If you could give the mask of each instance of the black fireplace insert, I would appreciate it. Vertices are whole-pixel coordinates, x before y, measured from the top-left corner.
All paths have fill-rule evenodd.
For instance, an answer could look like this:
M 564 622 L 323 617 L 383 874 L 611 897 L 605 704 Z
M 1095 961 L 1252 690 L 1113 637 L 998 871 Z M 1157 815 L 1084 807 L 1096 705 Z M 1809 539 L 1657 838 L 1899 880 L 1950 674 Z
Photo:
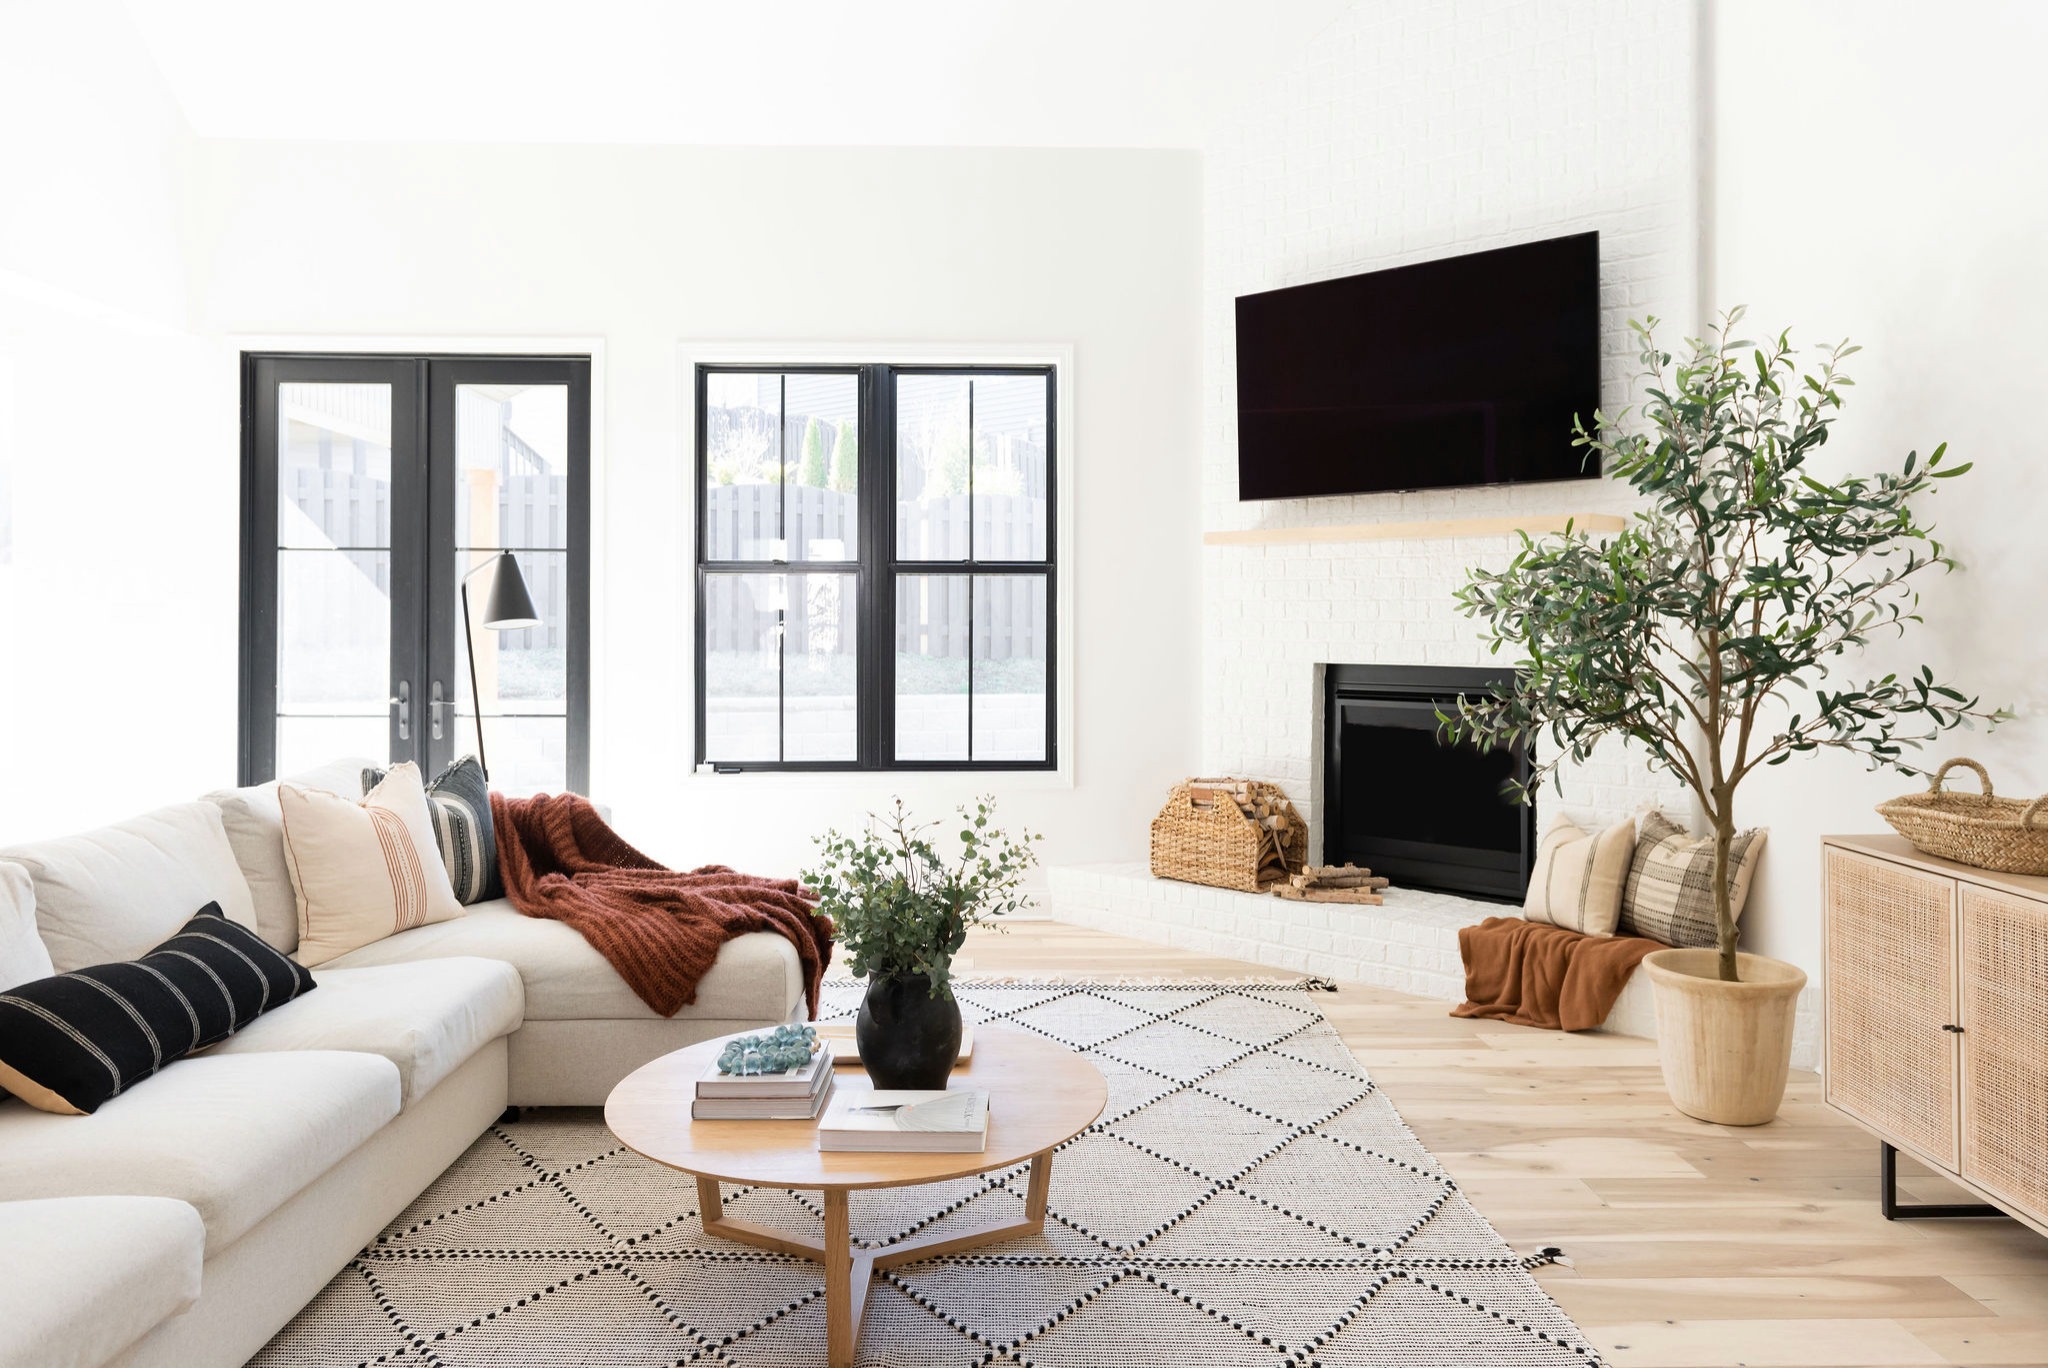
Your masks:
M 1525 894 L 1536 843 L 1534 809 L 1505 796 L 1506 785 L 1529 777 L 1529 755 L 1520 747 L 1483 751 L 1470 741 L 1451 743 L 1442 734 L 1437 712 L 1453 713 L 1459 695 L 1476 696 L 1512 685 L 1515 671 L 1478 668 L 1359 665 L 1326 665 L 1323 803 L 1323 858 L 1327 864 L 1358 863 L 1390 878 L 1396 887 L 1426 888 L 1484 899 L 1519 902 Z

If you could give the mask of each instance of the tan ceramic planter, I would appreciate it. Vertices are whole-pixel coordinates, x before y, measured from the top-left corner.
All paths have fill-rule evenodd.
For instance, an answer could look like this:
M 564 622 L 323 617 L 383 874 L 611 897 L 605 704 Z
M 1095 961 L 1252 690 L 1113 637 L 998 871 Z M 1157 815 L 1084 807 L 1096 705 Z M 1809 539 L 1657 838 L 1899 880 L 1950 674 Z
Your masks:
M 1787 1081 L 1797 999 L 1808 978 L 1798 967 L 1762 956 L 1738 954 L 1739 983 L 1718 980 L 1718 954 L 1713 949 L 1667 949 L 1650 954 L 1642 963 L 1651 977 L 1663 1076 L 1672 1101 L 1683 1113 L 1705 1121 L 1731 1125 L 1760 1125 L 1777 1115 Z

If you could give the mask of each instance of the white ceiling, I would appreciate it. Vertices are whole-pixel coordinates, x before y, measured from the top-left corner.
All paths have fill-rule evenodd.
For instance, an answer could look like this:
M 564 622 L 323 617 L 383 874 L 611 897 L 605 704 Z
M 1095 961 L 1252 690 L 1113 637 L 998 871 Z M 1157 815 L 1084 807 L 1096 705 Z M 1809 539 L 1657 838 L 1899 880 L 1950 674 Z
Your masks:
M 197 134 L 208 137 L 349 140 L 818 145 L 1193 147 L 1245 84 L 1295 61 L 1352 0 L 357 0 L 322 5 L 266 0 L 125 0 L 144 41 Z

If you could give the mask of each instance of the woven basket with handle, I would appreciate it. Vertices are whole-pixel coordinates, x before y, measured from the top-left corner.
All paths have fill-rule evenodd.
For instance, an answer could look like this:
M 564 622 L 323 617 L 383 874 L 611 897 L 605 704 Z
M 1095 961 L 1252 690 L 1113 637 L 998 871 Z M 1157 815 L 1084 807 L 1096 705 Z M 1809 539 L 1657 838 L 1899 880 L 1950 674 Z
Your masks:
M 2048 875 L 2048 794 L 2030 801 L 1996 797 L 1987 770 L 1972 759 L 1956 758 L 1943 763 L 1934 774 L 1928 791 L 1888 800 L 1876 809 L 1904 838 L 1926 853 L 1986 870 L 2029 875 Z M 1981 793 L 1950 792 L 1943 789 L 1944 777 L 1957 765 L 1973 770 L 1980 780 Z
M 1229 779 L 1193 779 L 1175 786 L 1166 803 L 1151 824 L 1150 867 L 1154 876 L 1252 892 L 1301 868 L 1306 858 L 1306 825 L 1278 786 L 1257 781 Z M 1246 807 L 1272 814 L 1263 821 Z M 1262 883 L 1262 866 L 1269 877 Z

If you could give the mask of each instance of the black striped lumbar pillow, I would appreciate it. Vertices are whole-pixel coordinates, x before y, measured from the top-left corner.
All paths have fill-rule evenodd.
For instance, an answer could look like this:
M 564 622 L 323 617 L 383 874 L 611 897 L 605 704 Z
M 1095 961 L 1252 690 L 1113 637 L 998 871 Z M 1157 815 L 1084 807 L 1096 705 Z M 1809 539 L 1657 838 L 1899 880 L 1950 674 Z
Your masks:
M 181 1057 L 222 1040 L 261 1015 L 316 987 L 311 974 L 248 930 L 226 918 L 217 903 L 208 903 L 180 932 L 136 961 L 103 964 L 22 984 L 0 994 L 0 1086 L 43 1111 L 84 1115 Z
M 505 896 L 498 868 L 488 783 L 480 761 L 474 756 L 462 756 L 425 786 L 436 839 L 457 901 L 464 905 Z M 380 783 L 388 771 L 379 767 L 363 769 L 360 781 L 366 793 Z

